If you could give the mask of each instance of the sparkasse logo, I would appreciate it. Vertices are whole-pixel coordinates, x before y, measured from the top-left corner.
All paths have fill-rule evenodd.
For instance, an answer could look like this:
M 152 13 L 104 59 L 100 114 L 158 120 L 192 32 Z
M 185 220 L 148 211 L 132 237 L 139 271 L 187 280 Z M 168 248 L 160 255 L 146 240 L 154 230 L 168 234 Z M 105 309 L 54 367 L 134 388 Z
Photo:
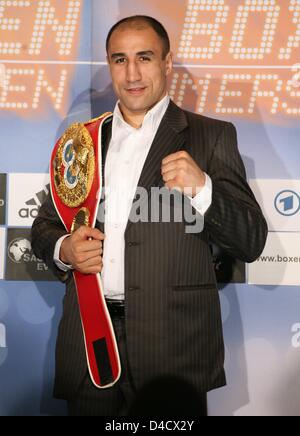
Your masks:
M 30 261 L 31 245 L 30 241 L 27 239 L 21 237 L 14 240 L 9 244 L 8 249 L 8 255 L 11 261 L 18 264 L 22 263 L 22 261 Z
M 56 280 L 52 273 L 42 260 L 36 257 L 32 249 L 30 239 L 31 229 L 23 228 L 9 228 L 7 231 L 7 250 L 6 263 L 5 278 L 6 280 L 21 281 L 51 281 Z

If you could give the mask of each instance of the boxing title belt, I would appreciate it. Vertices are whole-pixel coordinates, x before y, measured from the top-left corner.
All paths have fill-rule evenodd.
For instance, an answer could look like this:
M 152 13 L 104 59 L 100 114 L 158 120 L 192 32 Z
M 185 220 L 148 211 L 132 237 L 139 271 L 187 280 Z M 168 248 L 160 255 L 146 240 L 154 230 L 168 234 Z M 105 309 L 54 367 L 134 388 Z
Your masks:
M 101 143 L 98 145 L 98 138 L 102 138 L 101 132 L 104 122 L 112 116 L 109 112 L 100 117 L 85 124 L 74 124 L 69 127 L 54 148 L 51 160 L 50 170 L 52 198 L 57 211 L 68 233 L 72 233 L 83 225 L 95 227 L 96 219 L 102 192 L 102 162 Z M 92 381 L 97 388 L 106 388 L 112 386 L 119 379 L 121 371 L 118 349 L 112 324 L 105 300 L 100 274 L 90 275 L 84 275 L 77 271 L 73 271 L 76 287 L 84 338 L 88 367 Z

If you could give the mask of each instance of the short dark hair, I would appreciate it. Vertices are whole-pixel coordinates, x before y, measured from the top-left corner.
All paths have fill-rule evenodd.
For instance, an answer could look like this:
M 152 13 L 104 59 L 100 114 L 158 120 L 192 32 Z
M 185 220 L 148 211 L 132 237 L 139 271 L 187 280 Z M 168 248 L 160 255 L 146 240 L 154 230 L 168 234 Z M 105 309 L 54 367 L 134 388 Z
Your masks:
M 126 25 L 134 27 L 134 24 L 144 24 L 148 26 L 153 29 L 162 41 L 163 49 L 163 60 L 170 51 L 170 40 L 167 32 L 163 25 L 157 20 L 149 16 L 139 15 L 135 15 L 122 19 L 115 24 L 110 30 L 107 37 L 106 42 L 106 50 L 108 54 L 110 40 L 113 33 L 115 31 L 121 26 Z

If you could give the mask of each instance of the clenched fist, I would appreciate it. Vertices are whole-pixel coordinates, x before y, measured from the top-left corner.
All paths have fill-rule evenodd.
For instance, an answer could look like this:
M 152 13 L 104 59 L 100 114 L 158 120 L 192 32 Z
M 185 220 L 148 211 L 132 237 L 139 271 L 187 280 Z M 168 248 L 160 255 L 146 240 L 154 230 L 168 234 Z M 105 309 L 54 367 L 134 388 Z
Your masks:
M 105 235 L 99 230 L 84 226 L 82 226 L 69 237 L 64 240 L 61 246 L 60 253 L 60 260 L 65 263 L 72 265 L 72 268 L 84 274 L 96 274 L 101 272 L 103 265 L 102 261 L 103 247 L 103 242 Z
M 206 179 L 205 174 L 189 154 L 185 151 L 180 151 L 169 155 L 163 159 L 161 170 L 162 176 L 166 187 L 170 189 L 179 188 L 180 192 L 190 195 L 193 199 L 205 184 Z

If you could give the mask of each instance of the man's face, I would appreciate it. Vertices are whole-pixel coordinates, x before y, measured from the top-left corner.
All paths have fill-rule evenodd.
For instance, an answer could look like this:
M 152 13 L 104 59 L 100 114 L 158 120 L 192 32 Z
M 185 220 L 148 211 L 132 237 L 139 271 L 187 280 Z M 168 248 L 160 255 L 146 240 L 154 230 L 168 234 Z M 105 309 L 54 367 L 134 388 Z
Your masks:
M 167 77 L 170 73 L 172 69 L 172 57 L 170 53 L 163 60 L 163 48 L 162 41 L 152 28 L 146 27 L 142 29 L 126 28 L 119 28 L 112 34 L 109 45 L 108 54 L 108 59 L 114 90 L 121 103 L 121 109 L 131 115 L 139 115 L 145 113 L 150 109 L 165 96 L 167 89 Z

